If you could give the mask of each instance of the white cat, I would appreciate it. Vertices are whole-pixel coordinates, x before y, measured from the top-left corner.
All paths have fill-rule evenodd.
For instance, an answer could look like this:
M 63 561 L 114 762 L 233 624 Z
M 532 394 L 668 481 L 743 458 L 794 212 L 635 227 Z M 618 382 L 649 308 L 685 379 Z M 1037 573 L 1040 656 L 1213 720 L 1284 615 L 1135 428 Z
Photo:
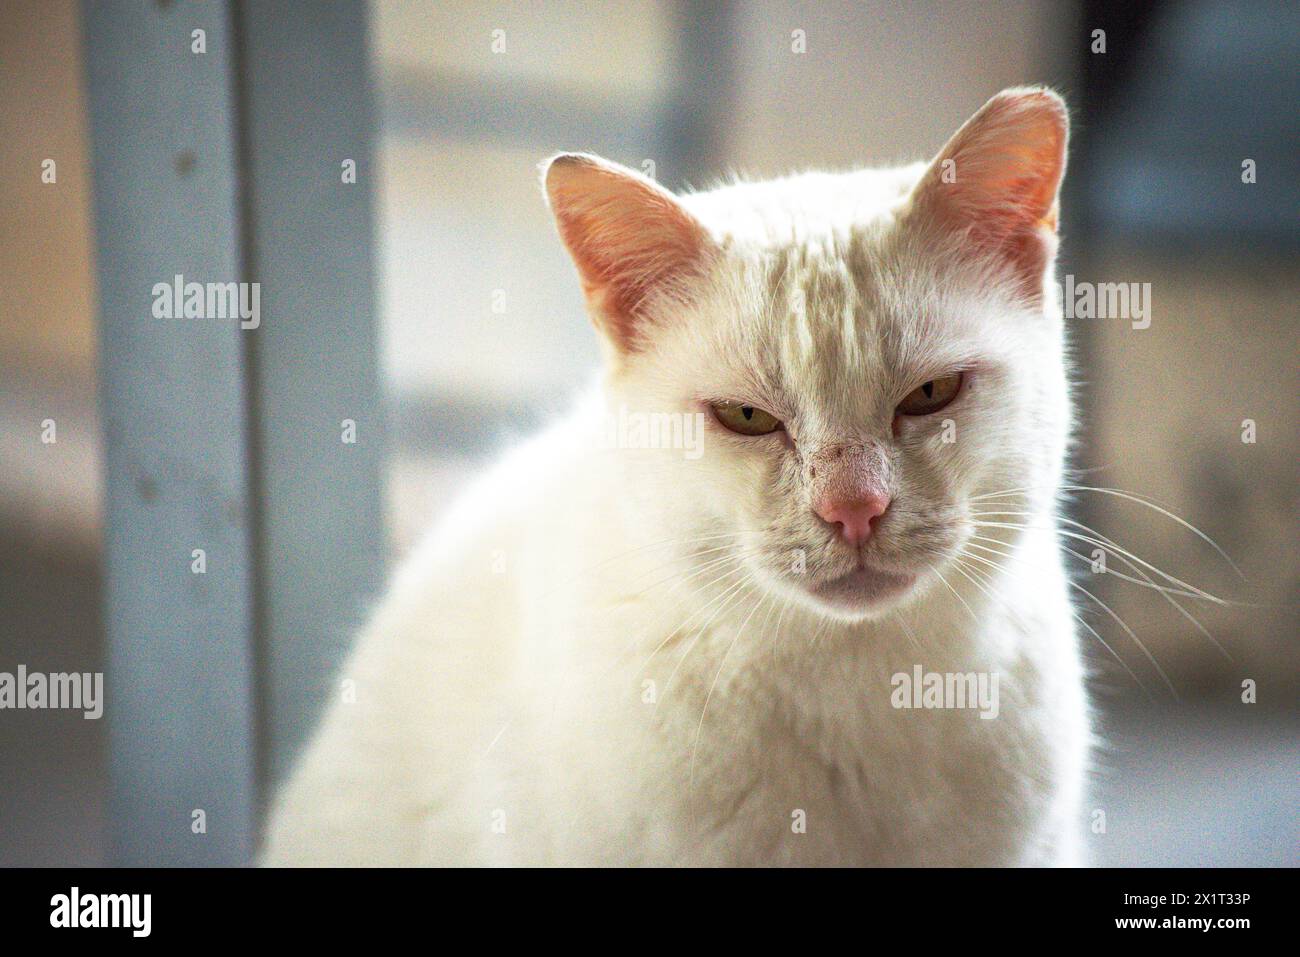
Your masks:
M 335 703 L 275 807 L 264 854 L 271 864 L 739 864 L 1025 865 L 1077 863 L 1090 724 L 1067 587 L 1052 529 L 1070 421 L 1062 322 L 1052 287 L 1058 189 L 1065 165 L 1067 114 L 1060 98 L 1045 89 L 1011 89 L 987 102 L 930 164 L 844 174 L 811 174 L 676 197 L 641 175 L 591 155 L 560 154 L 545 169 L 545 190 L 606 347 L 606 374 L 573 415 L 484 474 L 400 572 L 345 668 L 357 700 Z M 1025 517 L 1011 530 L 983 520 L 1012 510 Z M 997 700 L 953 698 L 967 680 Z

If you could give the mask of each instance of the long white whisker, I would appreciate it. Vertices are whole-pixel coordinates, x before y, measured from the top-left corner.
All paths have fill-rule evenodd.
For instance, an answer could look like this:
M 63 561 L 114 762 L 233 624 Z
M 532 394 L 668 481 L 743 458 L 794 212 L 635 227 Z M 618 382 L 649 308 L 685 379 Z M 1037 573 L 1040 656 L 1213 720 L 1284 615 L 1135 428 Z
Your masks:
M 1106 604 L 1085 588 L 1077 583 L 1067 579 L 1068 584 L 1080 591 L 1101 607 L 1105 611 L 1118 623 L 1136 644 L 1156 670 L 1176 700 L 1180 700 L 1175 688 L 1165 672 L 1131 628 Z
M 694 738 L 690 764 L 688 790 L 688 800 L 692 809 L 692 817 L 694 821 L 694 775 L 701 734 L 708 708 L 718 681 L 729 655 L 757 610 L 764 603 L 758 603 L 751 611 L 737 630 L 720 661 L 707 692 Z M 769 593 L 765 600 L 769 602 L 773 596 Z M 769 615 L 772 606 L 769 604 Z
M 721 605 L 714 612 L 699 628 L 695 638 L 679 658 L 664 684 L 662 692 L 656 701 L 655 710 L 666 695 L 678 671 L 684 662 L 706 634 L 714 621 L 739 598 L 751 594 L 755 586 L 750 587 L 743 592 L 739 591 L 740 586 L 749 584 L 752 580 L 752 575 L 748 575 L 730 589 L 731 596 Z
M 1099 643 L 1120 665 L 1149 699 L 1153 697 L 1150 691 L 1127 663 L 1096 630 L 1079 614 L 1070 608 L 1070 615 L 1096 639 Z M 980 557 L 964 552 L 960 553 L 966 558 L 976 558 Z M 1010 610 L 1009 606 L 998 597 L 990 595 L 1001 603 Z M 993 583 L 990 575 L 986 580 L 992 588 Z M 973 567 L 968 570 L 973 574 L 978 570 Z M 990 562 L 1000 569 L 1000 565 Z
M 571 578 L 567 578 L 556 587 L 578 581 L 605 566 L 647 549 L 658 547 L 693 545 L 722 538 L 736 539 L 742 535 L 738 532 L 729 532 L 695 537 L 667 539 L 635 546 L 603 559 L 589 566 L 585 566 L 577 570 Z
M 757 550 L 734 550 L 732 546 L 723 546 L 728 552 L 727 554 L 711 559 L 695 567 L 687 574 L 683 576 L 670 576 L 650 586 L 652 588 L 676 578 L 676 582 L 664 597 L 670 597 L 681 587 L 711 569 L 725 565 L 729 561 L 742 561 L 757 554 Z M 637 597 L 650 589 L 648 588 L 631 597 Z
M 685 621 L 670 630 L 641 665 L 636 673 L 643 674 L 645 669 L 659 652 L 673 639 L 684 634 L 688 625 L 699 615 L 709 611 L 738 585 L 744 583 L 745 577 L 739 582 L 726 586 L 720 594 L 716 595 L 701 608 L 692 613 Z M 735 561 L 721 574 L 700 589 L 705 591 L 721 581 L 744 570 L 741 557 L 737 556 Z M 635 642 L 639 636 L 634 636 L 631 641 Z
M 1142 559 L 1119 546 L 1112 540 L 1103 535 L 1096 537 L 1057 529 L 1055 533 L 1090 543 L 1114 554 L 1117 558 L 1143 578 L 1150 586 L 1154 588 L 1186 619 L 1230 662 L 1235 662 L 1232 656 L 1210 632 L 1174 598 L 1166 591 L 1162 589 L 1140 568 L 1134 562 L 1147 567 L 1174 583 L 1191 589 L 1201 597 L 1219 604 L 1229 604 L 1223 600 L 1208 594 L 1164 572 Z M 1080 523 L 1064 520 L 1077 527 L 1088 528 Z M 978 525 L 990 523 L 974 523 Z
M 974 621 L 978 624 L 980 620 L 965 600 L 947 581 L 934 565 L 929 565 L 930 569 L 938 578 L 941 582 L 958 600 L 968 612 Z
M 1121 489 L 1080 485 L 1060 485 L 1059 490 L 1067 492 L 1091 492 L 1112 496 L 1147 507 L 1170 519 L 1194 534 L 1208 544 L 1234 571 L 1243 581 L 1247 581 L 1246 576 L 1236 564 L 1227 554 L 1210 536 L 1194 525 L 1177 515 L 1154 499 Z M 1050 487 L 1042 486 L 1027 486 L 972 497 L 969 501 L 981 501 L 994 498 L 1005 497 L 1030 491 L 1040 491 Z
M 1061 518 L 1062 523 L 1087 530 L 1097 537 L 1093 537 L 1050 526 L 1032 525 L 1021 523 L 974 521 L 973 526 L 989 528 L 1003 528 L 1017 530 L 1035 529 L 1049 531 L 1088 542 L 1095 545 L 1110 547 L 1118 557 L 1131 559 L 1175 585 L 1194 593 L 1199 597 L 1216 604 L 1227 606 L 1236 604 L 1207 592 L 1168 573 L 1124 548 L 1105 536 L 1073 520 Z M 1005 515 L 1012 515 L 1021 513 L 999 513 Z

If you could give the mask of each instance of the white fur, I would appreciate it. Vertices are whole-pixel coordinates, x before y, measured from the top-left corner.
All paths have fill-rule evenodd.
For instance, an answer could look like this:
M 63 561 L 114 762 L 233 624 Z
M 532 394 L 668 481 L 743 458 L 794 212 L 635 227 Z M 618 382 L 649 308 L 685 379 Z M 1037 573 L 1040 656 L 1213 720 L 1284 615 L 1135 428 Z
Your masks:
M 356 681 L 356 702 L 335 702 L 278 803 L 268 832 L 264 860 L 274 864 L 732 864 L 1028 865 L 1077 863 L 1089 723 L 1065 577 L 1051 530 L 1069 423 L 1062 326 L 1050 298 L 1038 308 L 1018 301 L 1010 279 L 907 211 L 923 166 L 729 186 L 681 199 L 722 251 L 690 302 L 661 307 L 646 349 L 613 368 L 567 419 L 507 457 L 475 484 L 401 571 L 340 677 Z M 789 570 L 791 553 L 802 548 L 810 577 L 850 567 L 808 504 L 807 452 L 833 442 L 870 442 L 886 447 L 896 487 L 890 520 L 870 546 L 882 564 L 921 573 L 919 585 L 899 601 L 857 614 L 818 605 Z M 593 439 L 605 413 L 621 409 L 691 413 L 719 397 L 751 401 L 788 422 L 794 440 L 737 437 L 710 423 L 698 460 L 671 449 L 606 449 Z M 891 675 L 925 671 L 999 674 L 1000 714 L 988 721 L 973 710 L 900 710 L 891 705 Z M 1024 530 L 995 532 L 1009 554 L 982 589 L 953 565 L 979 508 L 1028 511 Z M 889 434 L 890 409 L 914 385 L 954 367 L 974 368 L 970 386 L 946 412 Z M 994 504 L 971 497 L 1009 489 L 1027 490 Z M 958 442 L 940 442 L 941 419 L 954 420 Z

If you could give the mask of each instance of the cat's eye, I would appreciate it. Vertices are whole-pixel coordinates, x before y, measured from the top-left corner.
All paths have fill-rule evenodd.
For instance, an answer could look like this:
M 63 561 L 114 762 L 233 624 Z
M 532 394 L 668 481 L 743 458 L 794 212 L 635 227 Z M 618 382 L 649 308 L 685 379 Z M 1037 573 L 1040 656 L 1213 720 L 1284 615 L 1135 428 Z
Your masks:
M 783 427 L 781 421 L 769 413 L 754 406 L 736 402 L 720 402 L 712 404 L 712 411 L 720 423 L 733 432 L 749 436 L 756 436 L 774 433 Z
M 953 401 L 961 389 L 963 378 L 962 373 L 954 373 L 949 375 L 927 381 L 908 394 L 897 406 L 898 414 L 908 416 L 921 416 L 930 414 L 943 408 Z

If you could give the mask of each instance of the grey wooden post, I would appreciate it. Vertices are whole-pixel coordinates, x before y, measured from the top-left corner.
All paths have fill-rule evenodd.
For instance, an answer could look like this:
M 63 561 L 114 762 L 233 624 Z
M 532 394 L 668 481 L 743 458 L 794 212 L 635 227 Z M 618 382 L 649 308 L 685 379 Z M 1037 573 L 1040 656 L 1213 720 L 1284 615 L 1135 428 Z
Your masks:
M 252 859 L 261 807 L 324 703 L 333 670 L 382 577 L 382 452 L 371 251 L 372 109 L 364 5 L 298 3 L 121 4 L 84 1 L 83 22 L 93 153 L 100 312 L 101 390 L 105 426 L 108 692 L 113 860 L 125 864 L 238 864 Z M 159 318 L 153 289 L 180 274 L 189 283 L 259 283 L 260 323 L 207 318 Z M 356 163 L 356 183 L 343 181 L 346 160 Z

